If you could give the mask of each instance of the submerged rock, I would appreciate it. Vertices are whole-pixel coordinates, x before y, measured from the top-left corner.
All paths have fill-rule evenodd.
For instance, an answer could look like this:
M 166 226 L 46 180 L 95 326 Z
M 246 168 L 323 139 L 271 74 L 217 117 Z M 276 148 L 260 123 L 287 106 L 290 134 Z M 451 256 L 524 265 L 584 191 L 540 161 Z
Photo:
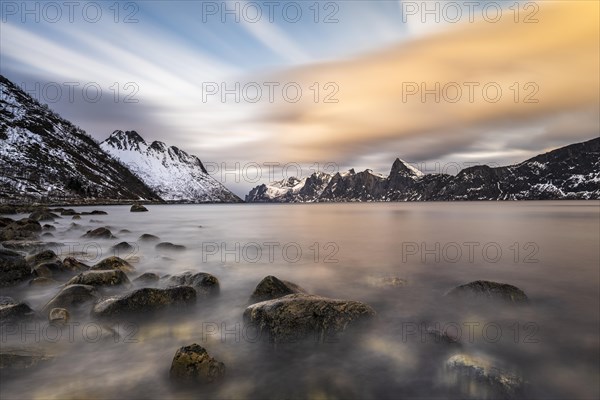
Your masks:
M 16 323 L 29 321 L 35 317 L 35 313 L 27 304 L 23 303 L 19 303 L 15 304 L 8 304 L 0 305 L 0 325 L 8 324 L 12 324 Z
M 104 227 L 100 227 L 92 230 L 87 231 L 83 236 L 85 238 L 95 238 L 110 239 L 115 238 L 109 229 L 108 229 Z
M 194 289 L 188 286 L 179 286 L 165 289 L 148 288 L 138 289 L 124 295 L 111 297 L 100 301 L 95 305 L 92 311 L 93 316 L 101 318 L 110 318 L 141 313 L 154 312 L 172 306 L 188 306 L 196 303 L 196 293 Z
M 90 212 L 90 215 L 107 215 L 109 214 L 105 211 L 101 210 L 94 210 Z
M 133 204 L 130 209 L 130 212 L 146 212 L 149 210 L 143 206 L 144 205 L 138 204 Z
M 33 272 L 37 277 L 52 278 L 56 278 L 67 275 L 73 275 L 65 269 L 61 261 L 59 260 L 57 261 L 41 263 L 37 265 L 33 268 Z
M 138 241 L 149 242 L 157 241 L 160 240 L 159 237 L 151 234 L 142 234 L 138 239 Z
M 18 348 L 2 346 L 0 349 L 0 370 L 21 370 L 34 368 L 52 360 L 53 356 L 40 349 L 29 347 L 22 347 Z
M 38 221 L 27 218 L 12 222 L 0 229 L 0 241 L 23 240 L 27 240 L 36 239 L 41 231 L 42 228 Z
M 0 306 L 7 305 L 15 304 L 17 303 L 12 297 L 6 296 L 0 296 Z
M 446 295 L 448 297 L 464 300 L 492 300 L 515 304 L 528 303 L 528 298 L 522 290 L 514 286 L 507 284 L 480 280 L 461 285 L 449 291 Z
M 29 281 L 29 286 L 53 286 L 61 284 L 57 281 L 51 278 L 47 277 L 37 277 Z
M 133 283 L 138 284 L 153 284 L 158 282 L 160 278 L 157 274 L 150 272 L 146 272 L 133 280 Z
M 24 257 L 17 253 L 6 249 L 0 249 L 0 287 L 13 286 L 19 284 L 32 278 L 31 268 L 28 266 Z
M 214 276 L 208 273 L 201 272 L 195 273 L 188 271 L 183 273 L 169 277 L 168 281 L 169 285 L 185 285 L 193 287 L 201 298 L 209 298 L 218 295 L 220 291 L 220 285 L 218 279 Z
M 26 257 L 26 261 L 28 265 L 32 268 L 40 264 L 44 264 L 44 263 L 60 261 L 58 257 L 54 251 L 50 250 L 44 250 L 40 252 Z
M 130 282 L 126 274 L 122 271 L 118 269 L 113 270 L 109 270 L 87 271 L 79 274 L 68 281 L 66 285 L 88 285 L 97 287 L 102 286 L 111 286 L 128 285 Z
M 186 249 L 186 247 L 182 245 L 179 245 L 168 242 L 161 242 L 155 246 L 155 249 L 161 251 L 181 251 Z
M 300 340 L 312 338 L 320 342 L 336 337 L 351 327 L 370 321 L 377 313 L 367 304 L 355 301 L 333 299 L 307 294 L 292 294 L 272 300 L 265 301 L 251 305 L 244 310 L 244 321 L 257 327 L 261 337 L 266 337 L 269 341 L 278 343 L 293 342 Z
M 463 354 L 457 354 L 452 356 L 446 361 L 445 365 L 448 383 L 460 392 L 467 398 L 483 399 L 490 398 L 499 398 L 510 399 L 522 397 L 525 388 L 525 384 L 522 378 L 518 375 L 498 367 L 490 360 L 483 358 L 478 358 Z
M 62 308 L 73 311 L 87 304 L 95 301 L 99 298 L 99 294 L 94 286 L 87 285 L 73 284 L 65 287 L 44 306 L 41 313 L 49 314 L 52 309 L 58 308 Z
M 46 231 L 56 231 L 56 227 L 52 225 L 48 224 L 44 224 L 42 227 L 43 230 Z
M 50 323 L 65 324 L 70 320 L 70 314 L 67 309 L 61 308 L 54 308 L 50 310 L 48 317 Z
M 81 218 L 81 216 L 79 215 L 74 215 L 72 218 L 72 220 L 80 220 Z
M 2 242 L 2 244 L 6 249 L 20 251 L 29 253 L 33 253 L 41 251 L 45 249 L 53 248 L 57 248 L 63 245 L 62 243 L 54 242 L 48 242 L 36 240 L 10 240 Z
M 204 348 L 195 343 L 178 349 L 173 359 L 170 371 L 170 378 L 175 381 L 186 383 L 194 383 L 203 384 L 215 382 L 221 379 L 225 373 L 225 364 L 212 358 Z
M 118 255 L 119 254 L 124 254 L 122 253 L 129 254 L 136 248 L 127 242 L 123 241 L 111 247 L 112 252 Z
M 53 221 L 58 218 L 60 218 L 59 216 L 53 213 L 46 211 L 35 211 L 29 215 L 29 219 L 31 219 L 37 221 Z
M 384 277 L 371 277 L 367 278 L 367 285 L 377 288 L 397 288 L 406 286 L 408 282 L 404 279 L 398 277 L 390 276 Z
M 78 215 L 78 214 L 75 210 L 71 209 L 65 209 L 61 211 L 61 216 L 69 216 Z
M 281 297 L 291 294 L 300 293 L 307 293 L 305 290 L 296 284 L 288 281 L 281 280 L 273 276 L 267 276 L 261 280 L 261 281 L 256 287 L 249 300 L 250 303 L 256 303 Z
M 134 272 L 135 268 L 129 263 L 125 260 L 121 258 L 115 256 L 111 256 L 102 260 L 90 268 L 94 271 L 103 270 L 119 270 L 125 272 Z
M 63 264 L 64 268 L 73 273 L 78 273 L 86 271 L 90 269 L 91 268 L 87 265 L 79 261 L 76 258 L 72 257 L 67 257 L 63 260 Z

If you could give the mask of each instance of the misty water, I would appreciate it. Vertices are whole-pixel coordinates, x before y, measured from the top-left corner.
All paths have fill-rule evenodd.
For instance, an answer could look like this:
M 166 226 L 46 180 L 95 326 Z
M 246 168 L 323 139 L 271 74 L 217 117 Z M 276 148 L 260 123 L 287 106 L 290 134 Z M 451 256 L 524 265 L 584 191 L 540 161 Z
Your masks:
M 150 318 L 127 321 L 113 328 L 119 336 L 84 316 L 72 321 L 80 323 L 57 339 L 57 333 L 43 324 L 29 329 L 26 335 L 3 334 L 1 346 L 35 346 L 56 355 L 53 361 L 40 368 L 3 376 L 0 392 L 1 399 L 48 398 L 308 398 L 460 398 L 492 395 L 458 383 L 443 365 L 450 356 L 457 353 L 483 358 L 524 379 L 527 389 L 526 398 L 599 398 L 599 328 L 600 202 L 545 202 L 496 202 L 264 205 L 148 205 L 148 213 L 130 213 L 128 206 L 78 207 L 77 211 L 106 210 L 109 215 L 90 215 L 74 221 L 68 216 L 56 221 L 55 237 L 45 239 L 64 244 L 53 249 L 63 256 L 73 253 L 90 265 L 111 254 L 110 246 L 122 241 L 134 242 L 143 233 L 157 235 L 162 240 L 186 246 L 185 252 L 158 252 L 152 244 L 137 243 L 134 251 L 120 254 L 137 268 L 131 279 L 147 271 L 170 275 L 189 270 L 213 273 L 220 281 L 221 293 L 215 300 L 199 301 L 195 307 L 164 312 Z M 338 342 L 268 345 L 256 339 L 255 332 L 244 328 L 242 315 L 254 287 L 267 274 L 296 283 L 315 295 L 366 302 L 379 313 L 369 329 L 342 337 Z M 207 349 L 210 355 L 227 365 L 224 381 L 201 388 L 185 388 L 169 383 L 169 368 L 177 348 L 196 342 Z M 443 295 L 454 286 L 477 280 L 489 280 L 516 285 L 528 295 L 530 304 L 522 306 L 451 302 Z M 58 291 L 58 287 L 25 287 L 2 291 L 38 310 Z M 87 229 L 107 225 L 118 239 L 89 241 L 80 237 Z M 459 339 L 460 344 L 439 343 L 423 332 L 423 326 L 436 327 Z M 386 276 L 407 280 L 404 286 L 388 287 L 377 284 Z M 83 227 L 67 231 L 73 221 Z

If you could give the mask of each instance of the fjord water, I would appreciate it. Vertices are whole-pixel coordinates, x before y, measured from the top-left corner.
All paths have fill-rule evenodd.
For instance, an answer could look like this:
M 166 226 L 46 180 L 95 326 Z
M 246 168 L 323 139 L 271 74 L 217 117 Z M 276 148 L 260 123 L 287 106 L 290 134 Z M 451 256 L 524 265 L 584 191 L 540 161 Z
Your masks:
M 106 210 L 108 215 L 83 216 L 76 222 L 67 217 L 57 220 L 54 241 L 62 244 L 62 256 L 72 251 L 89 264 L 114 253 L 109 248 L 120 241 L 134 242 L 143 232 L 157 235 L 164 241 L 185 245 L 188 250 L 169 254 L 155 250 L 154 245 L 139 243 L 131 254 L 118 254 L 131 260 L 139 274 L 151 271 L 163 276 L 188 270 L 210 272 L 219 278 L 222 291 L 217 299 L 115 327 L 121 335 L 96 339 L 98 328 L 83 317 L 70 338 L 65 331 L 60 339 L 40 325 L 38 332 L 19 337 L 5 336 L 1 345 L 39 346 L 57 356 L 48 367 L 13 374 L 1 381 L 0 398 L 13 398 L 315 398 L 461 398 L 480 395 L 467 387 L 458 387 L 444 367 L 445 359 L 457 353 L 483 358 L 525 380 L 525 398 L 599 398 L 599 330 L 600 202 L 547 201 L 543 202 L 485 202 L 239 205 L 148 205 L 148 213 L 130 213 L 126 206 L 80 207 L 77 211 Z M 268 274 L 291 281 L 318 295 L 367 302 L 379 313 L 371 329 L 338 342 L 271 346 L 258 342 L 252 332 L 244 330 L 242 313 L 256 284 Z M 169 383 L 169 366 L 177 348 L 196 342 L 226 365 L 226 380 L 204 388 L 183 388 Z M 454 286 L 477 280 L 488 280 L 516 285 L 528 295 L 530 304 L 522 306 L 451 302 L 443 295 Z M 58 291 L 56 287 L 17 290 L 6 293 L 39 309 Z M 439 343 L 420 333 L 423 326 L 436 327 L 460 338 L 460 345 Z M 80 238 L 86 229 L 107 225 L 118 239 L 92 241 Z M 395 288 L 378 284 L 383 277 L 399 277 L 407 284 Z M 72 222 L 83 226 L 67 231 Z

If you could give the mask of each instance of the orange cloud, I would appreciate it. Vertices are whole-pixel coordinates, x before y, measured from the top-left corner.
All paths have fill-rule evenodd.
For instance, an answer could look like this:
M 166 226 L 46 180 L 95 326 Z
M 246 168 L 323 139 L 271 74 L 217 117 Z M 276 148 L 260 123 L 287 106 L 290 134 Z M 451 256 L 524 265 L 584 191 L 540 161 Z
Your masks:
M 280 102 L 269 111 L 268 123 L 285 155 L 294 160 L 336 159 L 370 143 L 434 134 L 443 140 L 445 134 L 484 132 L 487 125 L 502 124 L 517 126 L 560 113 L 574 112 L 581 116 L 581 110 L 591 110 L 592 118 L 580 122 L 597 131 L 600 85 L 599 44 L 599 3 L 588 1 L 541 2 L 536 23 L 515 22 L 511 13 L 496 23 L 481 21 L 460 25 L 439 33 L 356 59 L 304 67 L 286 72 L 280 77 L 281 81 L 296 81 L 305 89 L 317 81 L 321 86 L 320 101 L 314 102 L 311 92 L 295 104 Z M 324 96 L 333 90 L 322 91 L 326 82 L 334 82 L 340 90 L 335 96 L 340 102 L 333 104 L 323 102 Z M 423 96 L 423 89 L 436 91 L 440 98 L 438 103 L 433 93 Z

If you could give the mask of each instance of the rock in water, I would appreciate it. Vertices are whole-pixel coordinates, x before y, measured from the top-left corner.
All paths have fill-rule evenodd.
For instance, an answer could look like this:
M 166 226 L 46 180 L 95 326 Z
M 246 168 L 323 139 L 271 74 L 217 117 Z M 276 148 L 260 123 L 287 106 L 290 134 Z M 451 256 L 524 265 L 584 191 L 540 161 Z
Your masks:
M 37 238 L 42 229 L 41 225 L 37 221 L 30 219 L 26 218 L 11 223 L 0 229 L 0 241 L 18 240 L 22 240 L 33 239 Z
M 73 209 L 64 209 L 66 210 L 62 210 L 61 213 L 62 216 L 73 216 L 79 214 Z
M 100 227 L 93 230 L 88 231 L 82 236 L 85 238 L 97 238 L 110 239 L 115 238 L 109 229 L 108 229 L 104 227 Z
M 90 212 L 90 215 L 107 215 L 109 214 L 105 211 L 99 210 L 94 210 Z
M 181 251 L 186 249 L 186 247 L 182 245 L 179 245 L 168 242 L 162 242 L 158 244 L 155 247 L 156 250 L 165 251 Z
M 94 286 L 74 284 L 65 287 L 44 306 L 41 312 L 46 315 L 50 313 L 52 309 L 58 308 L 70 310 L 72 312 L 88 303 L 96 301 L 100 296 Z
M 45 277 L 38 277 L 29 281 L 29 286 L 57 286 L 61 283 L 51 278 Z
M 16 323 L 29 321 L 35 317 L 35 313 L 27 304 L 23 303 L 16 304 L 10 304 L 0 305 L 0 325 L 8 324 L 12 324 Z
M 151 234 L 142 234 L 138 239 L 138 241 L 149 242 L 161 240 L 156 236 Z
M 173 359 L 170 371 L 170 378 L 174 381 L 193 384 L 194 383 L 203 384 L 215 382 L 221 379 L 225 373 L 225 365 L 211 357 L 204 348 L 195 343 L 178 349 Z
M 114 270 L 87 271 L 77 275 L 67 282 L 66 285 L 88 285 L 97 287 L 102 286 L 108 286 L 129 285 L 130 283 L 129 279 L 123 271 L 117 269 Z
M 70 317 L 70 314 L 66 309 L 62 308 L 52 308 L 48 316 L 49 322 L 52 323 L 61 324 L 65 324 L 69 321 Z
M 220 291 L 220 285 L 218 279 L 214 276 L 208 273 L 200 272 L 195 274 L 189 271 L 178 275 L 172 276 L 169 279 L 169 285 L 185 285 L 193 287 L 201 298 L 209 298 L 218 295 Z
M 126 261 L 120 258 L 115 256 L 111 256 L 102 260 L 98 263 L 91 267 L 91 270 L 95 271 L 100 270 L 119 270 L 125 272 L 134 272 L 135 268 L 130 264 Z
M 92 310 L 92 315 L 99 318 L 110 318 L 157 311 L 172 306 L 188 306 L 196 303 L 196 292 L 192 287 L 186 286 L 179 286 L 165 289 L 148 288 L 138 289 L 124 295 L 107 298 L 97 303 Z
M 525 389 L 525 385 L 523 380 L 520 376 L 502 369 L 495 365 L 491 360 L 473 357 L 465 354 L 455 354 L 448 359 L 445 364 L 448 382 L 450 385 L 455 387 L 461 394 L 467 398 L 479 399 L 496 398 L 508 399 L 519 398 L 523 396 Z
M 73 273 L 78 273 L 86 271 L 90 269 L 91 268 L 87 265 L 77 260 L 76 258 L 72 257 L 66 257 L 63 261 L 63 265 L 65 269 Z
M 149 210 L 143 206 L 144 205 L 139 204 L 135 204 L 131 206 L 130 212 L 146 212 Z
M 130 244 L 127 242 L 123 241 L 111 247 L 111 251 L 117 256 L 122 255 L 127 255 L 132 253 L 135 248 Z
M 392 276 L 388 276 L 384 277 L 367 277 L 367 285 L 378 288 L 398 288 L 403 287 L 407 285 L 407 281 L 401 278 Z
M 272 276 L 267 276 L 257 285 L 249 300 L 250 303 L 256 303 L 267 300 L 271 300 L 291 294 L 300 293 L 307 293 L 305 290 L 296 284 L 288 281 L 284 281 Z
M 160 278 L 157 274 L 150 272 L 146 272 L 133 280 L 133 284 L 134 283 L 142 285 L 149 284 L 154 284 L 158 282 Z
M 376 312 L 368 305 L 360 302 L 345 300 L 332 299 L 306 294 L 292 294 L 272 300 L 265 301 L 251 305 L 244 311 L 244 321 L 257 327 L 262 338 L 266 337 L 269 341 L 277 343 L 295 342 L 300 340 L 312 338 L 320 342 L 336 337 L 352 326 L 367 322 L 375 316 Z
M 26 257 L 26 261 L 31 268 L 35 267 L 37 265 L 42 264 L 40 263 L 54 262 L 59 260 L 55 252 L 51 250 L 45 250 L 33 255 Z
M 53 359 L 53 356 L 46 354 L 43 350 L 29 347 L 23 348 L 5 348 L 3 345 L 0 349 L 0 370 L 20 370 L 34 368 Z
M 508 303 L 517 304 L 528 303 L 528 298 L 522 290 L 514 286 L 507 284 L 488 281 L 482 281 L 480 280 L 461 285 L 449 291 L 445 296 L 463 300 L 479 300 L 484 299 L 500 301 Z
M 27 264 L 25 258 L 17 253 L 9 250 L 0 249 L 0 287 L 13 286 L 28 280 L 33 277 L 31 269 Z
M 35 211 L 29 215 L 29 219 L 31 219 L 37 221 L 53 221 L 58 218 L 60 218 L 59 216 L 53 213 L 46 211 Z

